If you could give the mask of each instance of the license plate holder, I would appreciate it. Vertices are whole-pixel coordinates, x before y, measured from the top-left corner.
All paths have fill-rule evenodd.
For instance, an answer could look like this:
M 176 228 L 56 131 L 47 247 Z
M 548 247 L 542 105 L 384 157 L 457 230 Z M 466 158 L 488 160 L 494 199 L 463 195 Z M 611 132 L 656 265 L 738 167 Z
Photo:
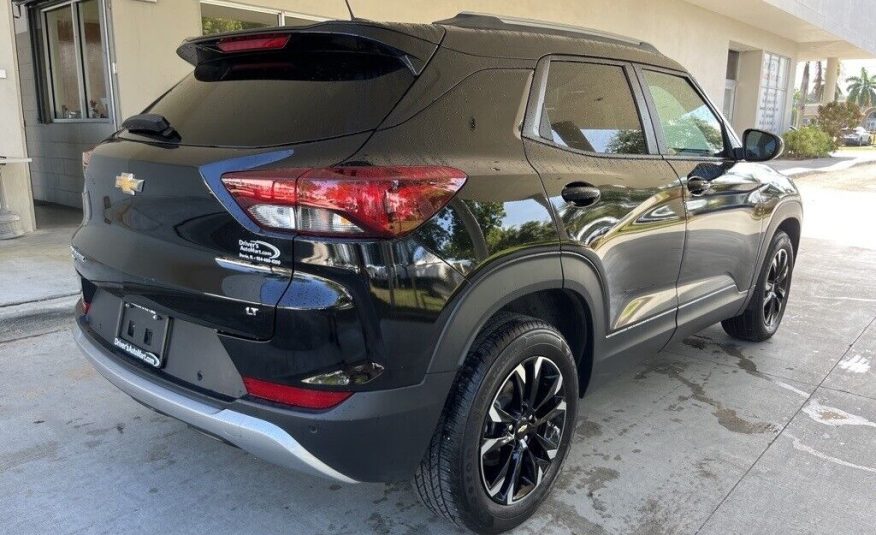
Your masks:
M 129 355 L 155 368 L 162 368 L 165 362 L 165 351 L 171 323 L 171 319 L 146 307 L 128 302 L 124 302 L 121 310 L 117 334 L 113 342 L 114 345 Z

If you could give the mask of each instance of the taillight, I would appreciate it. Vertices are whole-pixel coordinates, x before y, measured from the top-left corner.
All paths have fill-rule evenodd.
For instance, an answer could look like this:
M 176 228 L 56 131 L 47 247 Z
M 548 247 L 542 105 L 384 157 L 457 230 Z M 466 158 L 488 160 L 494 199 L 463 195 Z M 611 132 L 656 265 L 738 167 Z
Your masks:
M 349 166 L 341 167 L 310 169 L 277 169 L 226 173 L 222 178 L 223 184 L 236 201 L 260 227 L 278 230 L 297 231 L 305 234 L 331 236 L 396 237 L 409 233 L 427 221 L 446 205 L 465 182 L 467 176 L 459 169 L 437 166 Z
M 351 396 L 352 392 L 317 390 L 302 388 L 270 382 L 249 377 L 243 377 L 243 383 L 249 395 L 254 397 L 292 406 L 310 409 L 328 409 L 336 406 Z
M 216 45 L 222 53 L 227 53 L 244 52 L 260 50 L 275 50 L 285 48 L 290 39 L 290 35 L 276 34 L 264 34 L 262 35 L 231 37 L 220 39 Z

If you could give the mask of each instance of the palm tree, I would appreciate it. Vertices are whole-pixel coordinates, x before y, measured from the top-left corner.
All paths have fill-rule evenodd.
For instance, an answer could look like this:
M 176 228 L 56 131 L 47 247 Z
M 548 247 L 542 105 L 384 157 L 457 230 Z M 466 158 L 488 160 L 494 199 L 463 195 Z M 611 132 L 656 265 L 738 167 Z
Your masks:
M 816 73 L 813 85 L 814 102 L 822 102 L 822 98 L 824 89 L 825 79 L 824 81 L 822 61 L 816 61 Z
M 860 75 L 847 78 L 845 82 L 849 83 L 847 89 L 849 93 L 848 97 L 848 101 L 857 103 L 862 109 L 866 109 L 876 104 L 876 75 L 871 76 L 863 66 Z
M 802 78 L 799 102 L 798 104 L 799 108 L 797 113 L 796 126 L 802 126 L 802 120 L 805 109 L 805 106 L 807 102 L 807 97 L 809 90 L 810 68 L 810 62 L 806 61 L 804 68 Z

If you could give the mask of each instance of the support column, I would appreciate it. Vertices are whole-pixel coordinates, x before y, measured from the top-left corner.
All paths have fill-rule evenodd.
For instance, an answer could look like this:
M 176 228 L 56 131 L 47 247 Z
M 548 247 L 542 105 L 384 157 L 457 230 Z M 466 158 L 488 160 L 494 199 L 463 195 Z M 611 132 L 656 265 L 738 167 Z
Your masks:
M 839 72 L 839 59 L 834 57 L 835 58 L 828 58 L 825 76 L 825 82 L 824 91 L 822 97 L 822 104 L 823 104 L 835 101 L 835 96 Z
M 0 137 L 0 154 L 9 158 L 26 158 L 25 134 L 16 50 L 16 35 L 13 25 L 13 8 L 11 2 L 2 1 L 0 5 L 0 72 L 0 101 L 0 123 L 2 130 Z M 1 183 L 4 208 L 20 216 L 14 223 L 26 232 L 34 230 L 35 224 L 29 170 L 27 163 L 3 165 Z

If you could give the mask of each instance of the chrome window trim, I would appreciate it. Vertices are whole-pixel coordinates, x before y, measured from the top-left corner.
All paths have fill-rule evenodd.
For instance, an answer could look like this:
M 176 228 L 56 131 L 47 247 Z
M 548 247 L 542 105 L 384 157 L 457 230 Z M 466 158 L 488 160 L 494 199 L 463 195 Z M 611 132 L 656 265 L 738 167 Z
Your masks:
M 630 159 L 639 159 L 652 160 L 661 159 L 659 152 L 651 115 L 632 64 L 628 62 L 596 57 L 557 54 L 543 57 L 538 61 L 535 71 L 535 81 L 530 90 L 522 134 L 524 138 L 568 152 L 597 158 Z M 621 68 L 628 82 L 628 87 L 633 99 L 646 141 L 647 153 L 641 154 L 606 153 L 578 149 L 557 144 L 541 135 L 540 126 L 546 92 L 549 70 L 551 62 L 582 63 L 616 66 Z

